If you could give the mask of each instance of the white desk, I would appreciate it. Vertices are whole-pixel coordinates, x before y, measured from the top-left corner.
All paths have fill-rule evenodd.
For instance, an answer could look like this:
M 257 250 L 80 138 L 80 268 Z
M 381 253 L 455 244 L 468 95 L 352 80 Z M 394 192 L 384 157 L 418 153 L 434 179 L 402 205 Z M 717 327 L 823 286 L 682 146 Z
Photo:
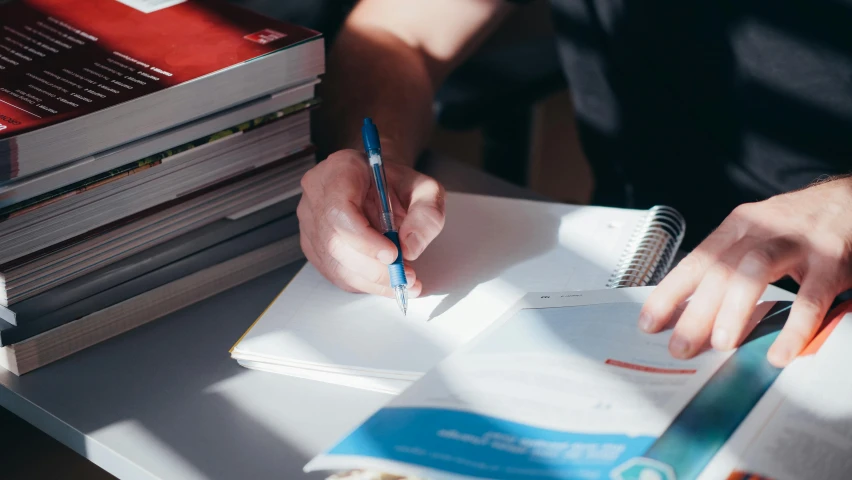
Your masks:
M 19 378 L 0 369 L 0 404 L 121 479 L 271 479 L 324 478 L 302 474 L 302 466 L 312 457 L 331 444 L 391 398 L 385 395 L 243 369 L 229 357 L 228 350 L 299 269 L 300 262 L 104 343 Z M 533 197 L 531 193 L 452 162 L 429 158 L 421 169 L 442 181 L 451 190 L 506 196 Z

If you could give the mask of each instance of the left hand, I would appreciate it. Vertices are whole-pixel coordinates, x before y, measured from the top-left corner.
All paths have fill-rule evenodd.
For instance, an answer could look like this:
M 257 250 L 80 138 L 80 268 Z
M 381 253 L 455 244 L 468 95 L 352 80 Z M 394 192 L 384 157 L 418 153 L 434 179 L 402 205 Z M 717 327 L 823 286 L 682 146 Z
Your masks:
M 844 177 L 759 202 L 741 205 L 705 240 L 670 272 L 648 298 L 640 316 L 640 328 L 648 332 L 657 332 L 667 325 L 678 306 L 688 299 L 688 305 L 675 326 L 669 346 L 670 353 L 677 358 L 689 358 L 700 352 L 710 338 L 713 349 L 723 350 L 735 349 L 754 326 L 749 320 L 759 299 L 769 284 L 789 275 L 799 284 L 800 288 L 785 326 L 768 352 L 768 360 L 777 367 L 784 367 L 799 354 L 816 333 L 835 297 L 852 286 L 852 178 Z

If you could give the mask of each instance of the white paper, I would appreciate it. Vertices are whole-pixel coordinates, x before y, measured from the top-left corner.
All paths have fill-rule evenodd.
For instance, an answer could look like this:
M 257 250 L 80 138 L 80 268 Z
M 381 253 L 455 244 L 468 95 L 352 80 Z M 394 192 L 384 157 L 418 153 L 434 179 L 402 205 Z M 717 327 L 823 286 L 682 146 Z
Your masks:
M 245 355 L 271 363 L 308 367 L 331 366 L 337 374 L 367 369 L 374 373 L 401 373 L 410 380 L 415 380 L 449 353 L 481 332 L 527 292 L 599 289 L 604 288 L 634 232 L 647 213 L 643 211 L 578 206 L 454 193 L 446 196 L 447 219 L 443 232 L 413 266 L 424 286 L 423 296 L 411 301 L 408 316 L 404 318 L 392 299 L 343 292 L 326 280 L 310 264 L 303 268 L 232 352 L 235 358 Z

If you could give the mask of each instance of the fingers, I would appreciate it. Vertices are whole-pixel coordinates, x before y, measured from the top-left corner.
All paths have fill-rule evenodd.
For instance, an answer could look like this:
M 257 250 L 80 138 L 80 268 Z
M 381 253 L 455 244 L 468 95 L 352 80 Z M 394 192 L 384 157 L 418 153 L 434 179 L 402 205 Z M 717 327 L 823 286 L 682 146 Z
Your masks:
M 320 237 L 327 243 L 326 247 L 329 252 L 333 252 L 339 246 L 348 246 L 347 251 L 352 251 L 377 260 L 386 265 L 392 263 L 398 255 L 395 245 L 387 238 L 376 230 L 365 216 L 361 207 L 352 202 L 352 197 L 343 193 L 329 196 L 326 204 L 322 209 L 320 220 L 318 224 Z
M 437 181 L 424 175 L 417 174 L 411 183 L 410 198 L 406 214 L 399 231 L 404 258 L 408 260 L 414 260 L 418 258 L 429 244 L 436 238 L 443 228 L 445 221 L 444 198 L 444 189 Z
M 702 349 L 710 335 L 716 316 L 736 267 L 745 253 L 755 246 L 757 240 L 750 238 L 746 238 L 729 247 L 722 253 L 716 261 L 707 267 L 685 310 L 679 319 L 671 338 L 669 348 L 672 355 L 676 358 L 690 358 Z
M 741 238 L 738 220 L 729 218 L 691 253 L 682 260 L 660 283 L 649 296 L 640 314 L 639 325 L 643 330 L 650 333 L 657 332 L 667 325 L 678 306 L 688 299 L 696 290 L 710 267 L 715 265 L 724 252 Z
M 328 256 L 358 275 L 369 282 L 385 286 L 389 285 L 390 281 L 388 265 L 362 254 L 346 243 L 340 240 L 338 236 L 338 240 L 332 242 L 334 247 L 328 251 Z M 415 272 L 411 266 L 407 265 L 405 267 L 406 279 L 410 288 L 416 280 Z
M 750 252 L 745 254 L 734 273 L 726 290 L 725 296 L 714 322 L 711 343 L 714 348 L 720 350 L 729 350 L 735 348 L 754 327 L 754 323 L 751 319 L 759 299 L 769 284 L 776 281 L 805 261 L 803 242 L 792 239 L 781 238 L 757 244 Z
M 308 261 L 318 268 L 336 286 L 347 292 L 372 294 L 391 298 L 395 295 L 389 285 L 387 266 L 366 257 L 347 257 L 348 263 L 354 265 L 354 269 L 346 266 L 330 255 L 318 255 L 310 240 L 303 232 L 301 236 L 302 248 Z M 406 266 L 406 274 L 409 281 L 409 297 L 416 298 L 422 291 L 422 283 L 416 277 L 412 268 Z
M 370 190 L 370 179 L 369 168 L 359 153 L 351 151 L 341 151 L 330 157 L 315 168 L 311 175 L 305 175 L 307 181 L 303 181 L 303 189 L 309 201 L 310 213 L 317 228 L 317 233 L 329 243 L 339 236 L 356 251 L 387 264 L 392 263 L 398 255 L 393 243 L 376 230 L 370 223 L 363 210 L 364 202 Z
M 812 338 L 824 319 L 835 297 L 839 292 L 837 278 L 836 266 L 827 268 L 815 268 L 807 272 L 784 327 L 767 354 L 770 363 L 779 368 L 784 367 L 798 355 Z

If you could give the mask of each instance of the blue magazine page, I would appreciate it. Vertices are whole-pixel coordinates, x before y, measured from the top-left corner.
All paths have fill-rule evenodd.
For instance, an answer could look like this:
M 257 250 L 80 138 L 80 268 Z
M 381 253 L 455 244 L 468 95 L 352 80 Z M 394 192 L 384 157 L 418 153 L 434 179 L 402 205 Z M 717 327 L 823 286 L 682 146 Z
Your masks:
M 754 316 L 765 319 L 750 340 L 733 353 L 709 350 L 687 361 L 673 359 L 667 350 L 671 330 L 653 335 L 642 333 L 636 325 L 639 312 L 652 287 L 528 295 L 482 335 L 459 349 L 330 449 L 307 464 L 306 471 L 341 471 L 361 469 L 432 479 L 509 479 L 516 480 L 593 479 L 654 480 L 696 478 L 781 372 L 766 363 L 765 355 L 788 311 L 792 294 L 771 287 L 758 306 Z

